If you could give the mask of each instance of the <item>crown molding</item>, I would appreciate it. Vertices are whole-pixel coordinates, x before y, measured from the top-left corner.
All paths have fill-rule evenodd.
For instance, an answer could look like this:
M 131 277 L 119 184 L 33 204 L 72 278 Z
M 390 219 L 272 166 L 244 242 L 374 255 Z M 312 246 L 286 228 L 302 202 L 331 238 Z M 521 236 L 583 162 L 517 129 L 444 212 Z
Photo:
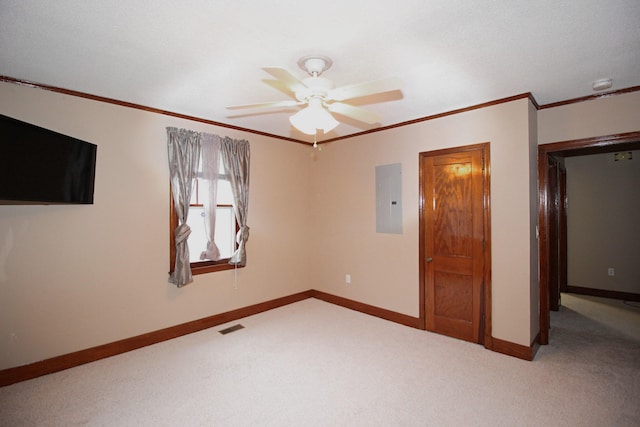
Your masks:
M 620 95 L 633 92 L 640 91 L 640 86 L 634 86 L 632 87 L 626 88 L 587 96 L 546 104 L 540 106 L 539 109 L 545 109 L 550 108 L 588 101 Z
M 143 105 L 90 94 L 82 92 L 0 75 L 0 81 L 82 98 L 169 116 L 254 134 L 301 144 L 309 145 L 309 142 L 294 138 L 286 137 L 214 121 L 184 114 L 169 111 Z M 537 110 L 593 100 L 632 92 L 640 91 L 640 85 L 629 88 L 578 98 L 543 105 L 539 105 L 530 92 L 499 99 L 445 112 L 364 131 L 316 142 L 319 145 L 405 126 L 488 107 L 521 99 L 528 98 Z

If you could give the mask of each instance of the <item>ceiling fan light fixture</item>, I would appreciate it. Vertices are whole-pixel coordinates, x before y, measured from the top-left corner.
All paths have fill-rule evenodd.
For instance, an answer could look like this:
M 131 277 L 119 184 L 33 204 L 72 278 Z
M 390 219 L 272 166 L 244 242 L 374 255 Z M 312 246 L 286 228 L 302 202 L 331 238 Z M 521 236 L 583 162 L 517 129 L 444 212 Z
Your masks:
M 285 68 L 274 66 L 261 67 L 262 69 L 276 79 L 278 89 L 285 89 L 293 99 L 288 101 L 265 102 L 232 106 L 227 106 L 229 110 L 260 108 L 276 108 L 296 106 L 307 106 L 303 109 L 288 118 L 292 126 L 301 132 L 308 135 L 317 135 L 317 130 L 321 129 L 325 135 L 329 133 L 341 123 L 331 114 L 336 114 L 340 117 L 346 117 L 368 125 L 380 125 L 381 118 L 378 114 L 349 103 L 349 100 L 393 91 L 400 91 L 402 85 L 398 78 L 389 78 L 341 86 L 336 88 L 332 80 L 321 76 L 332 64 L 332 60 L 328 57 L 321 55 L 309 55 L 298 59 L 298 65 L 310 75 L 301 80 Z
M 329 132 L 339 125 L 339 123 L 327 110 L 323 108 L 319 99 L 317 102 L 310 102 L 308 107 L 306 107 L 289 118 L 290 123 L 297 129 L 305 134 L 312 135 L 316 134 L 316 129 L 322 129 L 325 134 Z

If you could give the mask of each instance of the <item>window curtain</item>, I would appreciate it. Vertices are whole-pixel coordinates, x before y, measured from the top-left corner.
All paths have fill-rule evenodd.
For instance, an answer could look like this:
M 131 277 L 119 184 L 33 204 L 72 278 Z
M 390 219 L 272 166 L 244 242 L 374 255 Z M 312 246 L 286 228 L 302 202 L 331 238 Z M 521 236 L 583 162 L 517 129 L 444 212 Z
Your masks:
M 175 237 L 176 251 L 175 267 L 169 278 L 169 283 L 181 287 L 193 281 L 190 265 L 189 250 L 187 243 L 187 239 L 192 229 L 186 224 L 194 180 L 197 175 L 201 147 L 200 134 L 196 132 L 167 126 L 167 138 L 169 169 L 174 203 L 179 222 L 178 226 L 174 232 Z
M 220 251 L 214 241 L 216 221 L 217 193 L 220 157 L 220 144 L 221 138 L 217 135 L 202 133 L 201 138 L 203 167 L 202 168 L 202 179 L 208 182 L 208 193 L 203 201 L 205 219 L 205 229 L 207 236 L 207 247 L 200 255 L 201 260 L 216 260 L 220 259 Z
M 234 199 L 234 213 L 239 226 L 239 230 L 236 237 L 238 247 L 229 260 L 229 264 L 233 264 L 237 266 L 246 266 L 246 253 L 245 246 L 249 236 L 249 227 L 247 226 L 248 204 L 249 193 L 250 147 L 249 142 L 245 140 L 236 140 L 226 137 L 221 141 L 221 148 L 220 150 L 226 174 L 228 175 Z

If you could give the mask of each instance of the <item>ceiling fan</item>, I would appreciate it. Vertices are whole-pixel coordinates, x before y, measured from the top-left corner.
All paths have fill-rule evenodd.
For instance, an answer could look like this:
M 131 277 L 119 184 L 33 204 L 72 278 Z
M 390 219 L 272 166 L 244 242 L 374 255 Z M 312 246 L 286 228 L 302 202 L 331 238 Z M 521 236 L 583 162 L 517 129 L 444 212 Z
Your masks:
M 368 124 L 373 125 L 379 122 L 381 118 L 378 114 L 345 102 L 352 99 L 401 89 L 401 81 L 397 78 L 390 78 L 342 86 L 336 88 L 331 80 L 319 76 L 332 65 L 331 59 L 325 56 L 312 55 L 299 58 L 298 65 L 311 76 L 300 80 L 285 68 L 279 67 L 263 67 L 262 69 L 278 80 L 294 99 L 289 100 L 230 106 L 226 109 L 235 110 L 243 109 L 276 108 L 302 106 L 307 106 L 289 118 L 293 126 L 305 134 L 314 135 L 319 128 L 326 134 L 334 129 L 339 123 L 330 113 L 335 113 Z

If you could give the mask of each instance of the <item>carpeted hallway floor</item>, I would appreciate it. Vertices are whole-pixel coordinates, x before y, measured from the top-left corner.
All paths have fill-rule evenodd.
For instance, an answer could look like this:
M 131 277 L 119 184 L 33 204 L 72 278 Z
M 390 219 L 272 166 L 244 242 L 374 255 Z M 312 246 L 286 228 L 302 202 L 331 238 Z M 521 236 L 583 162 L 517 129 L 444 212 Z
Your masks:
M 563 294 L 563 309 L 552 315 L 551 345 L 541 347 L 533 363 L 485 350 L 480 346 L 403 326 L 313 299 L 309 299 L 204 331 L 47 376 L 0 388 L 0 426 L 469 426 L 640 426 L 640 309 L 614 301 Z M 223 336 L 218 331 L 240 322 L 245 328 Z

